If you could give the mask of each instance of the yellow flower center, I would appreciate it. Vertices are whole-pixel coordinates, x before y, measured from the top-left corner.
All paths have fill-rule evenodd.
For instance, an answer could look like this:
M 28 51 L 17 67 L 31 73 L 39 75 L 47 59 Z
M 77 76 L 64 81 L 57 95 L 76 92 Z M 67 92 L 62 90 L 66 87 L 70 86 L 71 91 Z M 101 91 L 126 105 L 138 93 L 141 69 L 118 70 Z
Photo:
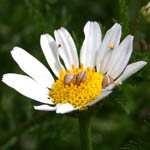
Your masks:
M 60 72 L 60 76 L 53 85 L 51 90 L 50 91 L 49 95 L 52 97 L 54 103 L 56 104 L 60 103 L 64 104 L 65 103 L 69 103 L 73 105 L 73 107 L 75 107 L 82 106 L 81 111 L 82 109 L 82 108 L 86 108 L 86 105 L 91 102 L 98 97 L 101 93 L 102 89 L 102 85 L 103 75 L 97 72 L 95 72 L 95 69 L 88 68 L 84 69 L 82 64 L 81 63 L 80 68 L 75 68 L 73 64 L 72 66 L 72 70 L 66 70 L 66 74 L 62 69 Z M 72 83 L 71 81 L 73 80 L 68 80 L 70 81 L 69 85 L 66 81 L 67 84 L 66 85 L 64 80 L 67 75 L 70 77 L 69 79 L 73 77 L 72 75 L 76 76 L 75 77 L 75 81 L 74 79 Z M 83 72 L 85 73 L 81 75 L 83 76 L 80 76 L 80 80 L 78 79 L 79 73 L 80 75 L 82 71 Z M 86 79 L 84 78 L 85 76 L 86 73 Z M 86 80 L 83 80 L 84 79 Z

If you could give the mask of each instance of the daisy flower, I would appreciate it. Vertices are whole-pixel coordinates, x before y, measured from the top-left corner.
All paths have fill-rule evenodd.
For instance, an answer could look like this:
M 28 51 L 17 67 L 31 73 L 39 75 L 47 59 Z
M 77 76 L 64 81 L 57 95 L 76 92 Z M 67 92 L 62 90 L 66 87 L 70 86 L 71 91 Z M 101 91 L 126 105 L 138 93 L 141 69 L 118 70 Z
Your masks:
M 131 55 L 133 48 L 133 36 L 129 35 L 122 41 L 120 43 L 121 33 L 121 26 L 117 23 L 112 26 L 106 33 L 102 41 L 102 37 L 100 27 L 97 22 L 92 22 L 88 21 L 85 26 L 84 29 L 85 38 L 81 47 L 79 60 L 77 50 L 73 40 L 69 32 L 63 27 L 58 30 L 54 31 L 55 39 L 48 34 L 41 35 L 40 43 L 42 50 L 49 65 L 52 71 L 55 76 L 56 81 L 50 72 L 44 65 L 31 55 L 23 49 L 15 46 L 11 52 L 13 58 L 19 66 L 27 75 L 23 75 L 11 73 L 4 74 L 2 80 L 4 83 L 13 88 L 24 96 L 42 103 L 42 104 L 38 106 L 34 106 L 34 109 L 38 110 L 47 111 L 55 111 L 62 114 L 71 112 L 77 110 L 84 110 L 91 106 L 100 101 L 111 93 L 113 88 L 119 84 L 134 73 L 136 72 L 146 65 L 146 62 L 140 61 L 127 65 Z

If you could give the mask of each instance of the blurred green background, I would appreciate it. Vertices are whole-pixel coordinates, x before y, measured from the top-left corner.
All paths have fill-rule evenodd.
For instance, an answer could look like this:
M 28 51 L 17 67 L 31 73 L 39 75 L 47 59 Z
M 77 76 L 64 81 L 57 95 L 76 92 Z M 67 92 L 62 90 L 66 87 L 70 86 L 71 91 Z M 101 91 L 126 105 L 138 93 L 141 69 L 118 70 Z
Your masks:
M 1 78 L 4 73 L 12 72 L 24 74 L 13 60 L 11 57 L 10 52 L 14 46 L 22 47 L 42 62 L 48 67 L 45 59 L 40 47 L 40 34 L 47 33 L 53 35 L 53 31 L 63 26 L 69 30 L 73 37 L 79 50 L 84 39 L 83 28 L 85 24 L 88 20 L 99 22 L 102 30 L 103 34 L 116 22 L 121 24 L 123 33 L 122 38 L 129 34 L 134 35 L 134 48 L 130 63 L 140 60 L 144 60 L 149 63 L 150 59 L 150 8 L 143 8 L 148 2 L 148 0 L 64 0 L 10 0 L 0 0 L 0 74 Z M 112 94 L 107 98 L 92 120 L 92 140 L 94 150 L 150 150 L 150 65 L 148 64 L 146 67 L 125 81 L 123 85 L 116 88 Z M 78 120 L 64 115 L 56 115 L 55 113 L 47 112 L 49 113 L 35 111 L 32 106 L 38 103 L 27 98 L 21 95 L 1 82 L 0 83 L 0 150 L 39 150 L 43 149 L 54 150 L 79 150 L 80 148 L 78 125 Z

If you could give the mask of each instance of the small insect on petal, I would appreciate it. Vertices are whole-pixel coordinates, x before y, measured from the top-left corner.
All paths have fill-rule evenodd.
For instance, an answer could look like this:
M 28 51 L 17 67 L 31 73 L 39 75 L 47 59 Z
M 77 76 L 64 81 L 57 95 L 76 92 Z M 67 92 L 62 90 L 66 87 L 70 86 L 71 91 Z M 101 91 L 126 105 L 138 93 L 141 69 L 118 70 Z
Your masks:
M 112 50 L 114 49 L 114 45 L 112 44 L 108 47 Z
M 107 86 L 108 86 L 114 83 L 114 81 L 112 77 L 108 75 L 105 75 L 103 79 L 102 85 L 104 90 Z
M 74 73 L 71 73 L 67 74 L 64 78 L 64 85 L 70 85 L 72 82 L 74 84 L 76 81 L 76 77 Z
M 118 82 L 116 82 L 115 85 L 118 86 L 121 84 Z
M 82 83 L 86 80 L 87 76 L 87 74 L 85 70 L 81 71 L 81 72 L 77 74 L 76 79 L 76 84 L 79 85 L 81 84 L 79 83 Z
M 58 48 L 62 47 L 61 46 L 61 44 L 58 44 Z

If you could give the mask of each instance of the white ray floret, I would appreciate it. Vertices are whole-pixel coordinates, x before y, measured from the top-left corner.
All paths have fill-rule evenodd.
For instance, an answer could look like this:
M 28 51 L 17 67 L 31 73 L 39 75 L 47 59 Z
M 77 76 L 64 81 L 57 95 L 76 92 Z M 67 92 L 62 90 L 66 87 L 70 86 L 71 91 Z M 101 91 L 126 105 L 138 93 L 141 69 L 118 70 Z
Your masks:
M 62 33 L 62 37 L 64 37 L 64 42 L 66 43 L 66 47 L 67 47 L 70 52 L 71 50 L 72 60 L 72 64 L 76 65 L 74 66 L 78 68 L 79 67 L 79 63 L 77 51 L 75 44 L 70 34 L 65 28 L 61 27 L 61 29 L 60 29 Z
M 114 84 L 112 84 L 105 89 L 102 90 L 104 91 L 108 91 L 113 89 L 116 85 L 117 84 L 123 84 L 121 83 L 133 74 L 140 70 L 142 68 L 148 63 L 144 61 L 139 61 L 134 63 L 133 63 L 127 66 L 122 75 L 116 80 L 115 80 Z
M 51 87 L 54 82 L 54 80 L 51 74 L 45 66 L 35 58 L 24 50 L 18 47 L 14 47 L 14 48 L 11 52 L 11 54 L 13 58 L 19 66 L 23 71 L 34 79 L 38 82 L 44 86 L 51 88 Z
M 58 48 L 56 43 L 52 37 L 48 34 L 44 34 L 42 35 L 41 36 L 40 41 L 41 47 L 45 56 L 46 59 L 49 65 L 56 76 L 59 77 L 59 72 L 62 67 L 64 71 L 64 68 L 62 64 L 60 63 L 59 56 Z
M 97 56 L 97 62 L 96 60 L 97 64 L 96 65 L 97 71 L 103 74 L 105 74 L 108 70 L 109 64 L 108 66 L 110 58 L 113 50 L 110 49 L 110 45 L 113 45 L 115 49 L 116 48 L 120 45 L 119 44 L 121 36 L 121 27 L 120 25 L 116 23 L 112 28 L 107 31 L 106 35 L 105 35 L 99 50 Z
M 79 64 L 77 52 L 74 42 L 72 39 L 72 38 L 67 30 L 63 28 L 62 28 L 58 30 L 57 30 L 54 32 L 56 40 L 59 50 L 60 55 L 64 61 L 66 68 L 71 69 L 72 69 L 72 64 L 76 65 L 75 66 L 75 67 L 79 67 Z
M 130 35 L 126 37 L 121 43 L 118 48 L 115 49 L 112 53 L 112 54 L 111 58 L 109 62 L 109 66 L 107 74 L 108 74 L 114 79 L 116 79 L 122 72 L 126 66 L 130 58 L 133 48 L 133 36 Z
M 89 22 L 91 21 L 87 22 L 87 23 L 84 28 L 85 39 L 81 48 L 80 54 L 80 58 L 81 64 L 82 62 L 85 68 L 90 67 L 92 68 L 95 67 L 96 62 L 96 58 L 95 60 L 98 51 L 100 47 L 101 41 L 101 31 L 98 23 L 96 22 Z
M 48 97 L 49 90 L 45 87 L 44 87 L 29 77 L 24 75 L 15 74 L 11 73 L 9 73 L 4 75 L 3 76 L 2 81 L 9 86 L 13 88 L 23 95 L 34 100 L 44 103 L 49 104 L 53 104 L 49 96 Z
M 125 80 L 130 76 L 138 71 L 142 68 L 148 63 L 144 61 L 139 61 L 134 63 L 133 63 L 127 66 L 125 70 L 121 76 L 115 81 L 117 82 L 121 82 Z

